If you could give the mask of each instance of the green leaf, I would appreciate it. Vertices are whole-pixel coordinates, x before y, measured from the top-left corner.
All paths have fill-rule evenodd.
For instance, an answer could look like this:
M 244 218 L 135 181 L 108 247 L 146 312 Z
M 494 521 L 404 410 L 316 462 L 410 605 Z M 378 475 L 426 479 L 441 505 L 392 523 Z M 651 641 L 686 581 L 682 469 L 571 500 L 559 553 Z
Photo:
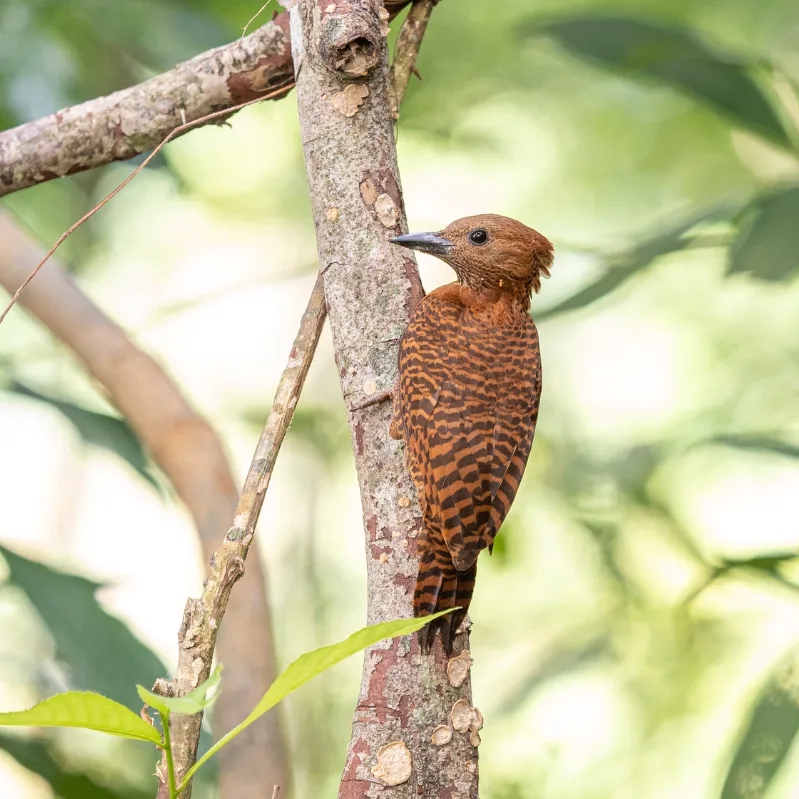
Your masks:
M 779 281 L 792 278 L 799 269 L 799 186 L 795 186 L 759 199 L 753 204 L 731 249 L 728 273 L 749 273 L 762 280 Z
M 0 726 L 51 727 L 74 727 L 95 730 L 131 739 L 151 742 L 157 744 L 161 744 L 161 736 L 156 729 L 126 707 L 112 700 L 98 694 L 85 692 L 67 692 L 44 700 L 28 710 L 15 712 L 0 713 Z
M 457 609 L 453 608 L 442 612 L 420 618 L 400 619 L 377 624 L 364 628 L 338 643 L 317 649 L 302 655 L 279 675 L 248 717 L 219 740 L 187 773 L 181 786 L 185 786 L 197 771 L 209 758 L 270 709 L 303 684 L 319 674 L 354 654 L 385 639 L 407 635 L 417 631 L 431 621 Z
M 167 671 L 159 659 L 137 639 L 121 621 L 111 616 L 100 606 L 95 597 L 99 584 L 80 576 L 61 573 L 43 564 L 23 557 L 0 545 L 0 552 L 9 569 L 9 582 L 24 592 L 49 631 L 56 645 L 56 658 L 66 666 L 68 685 L 73 688 L 96 691 L 124 704 L 132 710 L 138 710 L 139 704 L 133 689 L 138 682 L 152 683 Z
M 799 445 L 793 444 L 766 436 L 736 435 L 728 435 L 724 436 L 718 436 L 710 440 L 710 443 L 717 443 L 732 447 L 758 452 L 775 454 L 786 457 L 799 458 Z
M 210 677 L 189 693 L 181 697 L 164 697 L 146 689 L 142 685 L 137 685 L 137 692 L 144 703 L 159 711 L 163 715 L 169 712 L 174 712 L 186 715 L 193 715 L 201 712 L 211 705 L 218 694 L 218 690 L 209 698 L 208 694 L 212 692 L 219 684 L 221 677 L 222 666 L 220 663 Z
M 87 799 L 151 799 L 154 791 L 144 791 L 130 785 L 122 785 L 115 784 L 113 788 L 99 783 L 90 775 L 74 769 L 59 760 L 57 751 L 52 745 L 41 739 L 25 738 L 18 735 L 0 734 L 0 749 L 15 760 L 19 765 L 45 780 L 56 797 Z
M 763 797 L 776 776 L 799 730 L 799 695 L 796 670 L 797 652 L 794 651 L 778 665 L 756 702 L 726 777 L 721 799 L 750 799 L 754 796 Z M 756 793 L 751 789 L 757 785 Z
M 779 570 L 786 564 L 794 562 L 798 556 L 795 551 L 786 551 L 746 558 L 732 559 L 725 559 L 722 566 L 717 570 L 721 573 L 730 571 L 734 569 L 748 569 L 765 573 L 775 577 L 784 582 L 779 574 Z M 791 586 L 795 591 L 796 586 Z
M 16 381 L 9 386 L 9 390 L 17 394 L 46 404 L 58 411 L 71 423 L 84 442 L 110 451 L 122 458 L 131 466 L 148 482 L 160 492 L 160 488 L 148 468 L 148 459 L 138 438 L 126 422 L 120 418 L 88 410 L 72 403 L 44 395 Z
M 735 124 L 787 149 L 794 149 L 794 143 L 770 100 L 752 76 L 753 65 L 737 55 L 723 52 L 707 43 L 692 30 L 639 19 L 589 16 L 575 16 L 531 25 L 527 30 L 551 37 L 571 53 L 590 62 L 620 71 L 634 78 L 642 78 L 668 85 L 701 101 Z
M 729 204 L 705 210 L 638 244 L 625 253 L 609 257 L 607 271 L 589 285 L 557 304 L 534 314 L 537 322 L 549 317 L 583 308 L 613 292 L 641 270 L 646 267 L 659 257 L 674 252 L 681 251 L 691 245 L 691 238 L 686 235 L 694 228 L 707 221 L 721 218 L 732 212 Z

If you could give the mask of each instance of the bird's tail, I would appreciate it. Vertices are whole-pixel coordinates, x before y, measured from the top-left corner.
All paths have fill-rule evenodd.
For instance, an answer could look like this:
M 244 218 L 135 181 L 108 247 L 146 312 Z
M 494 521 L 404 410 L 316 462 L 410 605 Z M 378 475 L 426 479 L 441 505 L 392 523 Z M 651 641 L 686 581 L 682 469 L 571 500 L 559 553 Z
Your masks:
M 421 554 L 419 570 L 414 597 L 414 616 L 420 617 L 455 607 L 461 609 L 435 620 L 420 630 L 419 639 L 422 652 L 430 652 L 436 631 L 440 629 L 442 643 L 447 654 L 451 654 L 456 633 L 467 612 L 473 593 L 476 576 L 476 561 L 468 570 L 458 571 L 453 564 L 448 551 L 444 551 L 440 556 L 436 547 L 430 547 Z

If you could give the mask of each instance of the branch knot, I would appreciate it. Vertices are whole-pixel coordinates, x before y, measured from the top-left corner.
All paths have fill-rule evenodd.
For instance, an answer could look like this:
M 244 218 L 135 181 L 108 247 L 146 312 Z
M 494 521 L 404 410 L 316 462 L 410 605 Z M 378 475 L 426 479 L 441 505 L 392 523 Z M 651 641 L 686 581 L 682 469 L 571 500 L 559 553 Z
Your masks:
M 320 0 L 322 14 L 318 44 L 318 50 L 322 61 L 328 69 L 346 78 L 365 77 L 380 62 L 381 49 L 384 45 L 381 21 L 370 0 L 356 0 L 352 2 Z

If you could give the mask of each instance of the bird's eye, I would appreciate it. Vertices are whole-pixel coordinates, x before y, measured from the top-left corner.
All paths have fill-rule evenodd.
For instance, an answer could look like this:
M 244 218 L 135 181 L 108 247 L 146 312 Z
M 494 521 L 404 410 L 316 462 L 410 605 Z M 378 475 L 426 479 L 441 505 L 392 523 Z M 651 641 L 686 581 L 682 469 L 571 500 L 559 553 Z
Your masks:
M 488 236 L 487 232 L 483 229 L 478 228 L 474 230 L 469 233 L 468 237 L 471 243 L 479 246 L 485 244 L 488 240 Z

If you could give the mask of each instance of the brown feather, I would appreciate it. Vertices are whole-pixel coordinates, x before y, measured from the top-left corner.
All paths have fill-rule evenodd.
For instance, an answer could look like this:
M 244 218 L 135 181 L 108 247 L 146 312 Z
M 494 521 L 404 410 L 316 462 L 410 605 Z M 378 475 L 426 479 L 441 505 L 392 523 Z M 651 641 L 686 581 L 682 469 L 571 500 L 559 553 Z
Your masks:
M 404 440 L 406 463 L 418 491 L 424 526 L 419 539 L 420 567 L 414 599 L 414 615 L 421 616 L 459 605 L 461 611 L 436 621 L 421 637 L 423 649 L 428 649 L 436 630 L 441 630 L 444 647 L 450 652 L 455 633 L 470 604 L 475 581 L 478 554 L 491 547 L 517 493 L 533 440 L 541 389 L 541 367 L 537 331 L 527 311 L 531 290 L 539 288 L 541 275 L 547 276 L 552 259 L 552 245 L 537 232 L 504 217 L 488 215 L 460 220 L 438 234 L 454 246 L 443 258 L 457 272 L 460 282 L 446 285 L 426 296 L 416 308 L 399 347 L 399 376 L 391 434 Z M 469 246 L 468 234 L 478 226 L 488 231 L 488 242 L 482 247 Z

